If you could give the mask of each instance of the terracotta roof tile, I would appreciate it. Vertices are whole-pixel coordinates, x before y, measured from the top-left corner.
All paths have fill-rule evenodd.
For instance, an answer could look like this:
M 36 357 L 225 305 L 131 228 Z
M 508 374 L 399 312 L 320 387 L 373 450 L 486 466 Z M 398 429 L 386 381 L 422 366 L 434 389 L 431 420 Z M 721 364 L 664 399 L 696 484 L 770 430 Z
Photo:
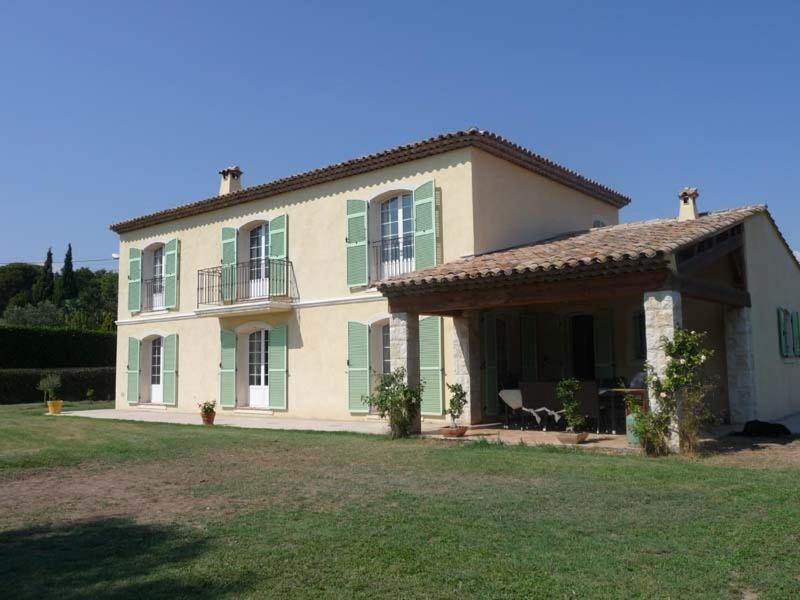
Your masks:
M 385 280 L 377 287 L 383 292 L 401 292 L 411 287 L 523 274 L 543 273 L 574 270 L 606 263 L 635 263 L 669 255 L 686 246 L 699 242 L 739 223 L 751 215 L 768 210 L 765 205 L 754 205 L 702 214 L 695 220 L 679 222 L 675 219 L 659 219 L 615 225 L 568 233 L 534 243 L 479 255 L 465 257 L 427 269 L 413 272 Z
M 419 159 L 471 146 L 479 149 L 617 207 L 622 207 L 630 203 L 630 198 L 614 190 L 491 132 L 474 128 L 445 134 L 360 157 L 243 189 L 226 195 L 213 197 L 112 224 L 109 228 L 118 233 L 133 231 L 145 227 L 193 215 L 213 211 L 258 199 L 264 198 Z

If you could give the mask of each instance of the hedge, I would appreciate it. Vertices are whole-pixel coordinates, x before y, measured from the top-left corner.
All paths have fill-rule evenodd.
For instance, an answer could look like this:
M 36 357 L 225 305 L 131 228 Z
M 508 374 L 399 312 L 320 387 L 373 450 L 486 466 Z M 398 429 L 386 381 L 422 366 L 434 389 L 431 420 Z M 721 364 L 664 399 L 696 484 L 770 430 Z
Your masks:
M 80 368 L 93 367 L 112 367 L 116 361 L 116 334 L 112 333 L 48 328 L 32 328 L 8 326 L 0 326 L 0 369 Z
M 61 388 L 55 393 L 58 399 L 73 401 L 86 399 L 88 389 L 92 388 L 94 392 L 94 400 L 102 400 L 113 399 L 115 395 L 115 367 L 98 367 L 96 368 L 47 369 L 0 369 L 0 404 L 9 404 L 39 402 L 44 402 L 43 393 L 37 389 L 38 382 L 46 373 L 55 373 L 61 376 Z

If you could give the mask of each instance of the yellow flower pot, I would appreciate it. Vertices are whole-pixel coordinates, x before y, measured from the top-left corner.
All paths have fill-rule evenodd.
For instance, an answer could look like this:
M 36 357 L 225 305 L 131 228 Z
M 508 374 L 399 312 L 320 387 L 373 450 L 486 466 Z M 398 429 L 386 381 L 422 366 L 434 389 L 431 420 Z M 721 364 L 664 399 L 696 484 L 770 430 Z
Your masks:
M 47 400 L 48 410 L 48 414 L 52 415 L 56 415 L 60 414 L 63 407 L 63 400 Z

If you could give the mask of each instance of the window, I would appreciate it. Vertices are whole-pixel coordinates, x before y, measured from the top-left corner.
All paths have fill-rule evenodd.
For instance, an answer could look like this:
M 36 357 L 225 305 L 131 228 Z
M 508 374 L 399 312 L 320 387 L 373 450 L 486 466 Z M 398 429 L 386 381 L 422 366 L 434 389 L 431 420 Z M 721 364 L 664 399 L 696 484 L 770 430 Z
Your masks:
M 253 228 L 250 232 L 249 237 L 249 270 L 250 280 L 261 280 L 267 278 L 267 262 L 269 254 L 269 237 L 268 224 L 266 223 Z
M 163 278 L 164 272 L 163 268 L 164 264 L 164 250 L 163 246 L 160 246 L 154 250 L 153 255 L 152 267 L 153 283 L 153 293 L 163 293 Z
M 414 218 L 413 195 L 408 193 L 390 198 L 381 204 L 380 221 L 379 263 L 381 279 L 414 270 Z
M 390 333 L 390 328 L 388 324 L 382 327 L 382 374 L 388 374 L 391 372 Z
M 248 356 L 249 374 L 249 386 L 268 386 L 268 331 L 262 330 L 250 334 L 249 339 L 249 352 Z
M 151 346 L 151 385 L 160 385 L 161 381 L 161 369 L 162 347 L 162 341 L 160 337 L 153 339 Z

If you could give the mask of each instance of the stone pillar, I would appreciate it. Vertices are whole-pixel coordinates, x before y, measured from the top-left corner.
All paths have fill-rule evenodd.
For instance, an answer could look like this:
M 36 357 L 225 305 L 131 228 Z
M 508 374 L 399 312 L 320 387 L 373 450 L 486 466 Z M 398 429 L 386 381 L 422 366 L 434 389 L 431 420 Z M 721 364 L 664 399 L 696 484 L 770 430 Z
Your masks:
M 751 311 L 750 307 L 734 307 L 725 309 L 724 317 L 725 327 L 725 347 L 727 366 L 727 376 L 730 417 L 732 423 L 743 423 L 756 418 L 756 406 L 754 358 L 752 344 L 752 332 Z
M 419 315 L 415 313 L 390 313 L 390 363 L 392 371 L 402 367 L 406 372 L 406 384 L 412 388 L 418 388 L 420 383 L 419 350 Z M 421 420 L 419 415 L 412 431 L 419 434 L 421 428 Z
M 662 338 L 672 339 L 676 330 L 682 326 L 682 305 L 680 293 L 675 291 L 660 291 L 656 292 L 645 292 L 644 297 L 645 327 L 646 333 L 647 360 L 657 376 L 663 376 L 667 365 L 667 357 L 662 347 Z M 673 451 L 679 451 L 679 441 L 676 426 L 672 428 L 675 432 L 670 439 L 670 446 Z M 651 388 L 650 393 L 650 410 L 657 410 L 657 399 Z
M 454 331 L 452 346 L 452 382 L 461 384 L 466 393 L 468 402 L 460 421 L 464 425 L 472 425 L 480 422 L 482 418 L 482 398 L 480 380 L 480 346 L 479 315 L 478 311 L 466 311 L 463 316 L 453 317 Z

